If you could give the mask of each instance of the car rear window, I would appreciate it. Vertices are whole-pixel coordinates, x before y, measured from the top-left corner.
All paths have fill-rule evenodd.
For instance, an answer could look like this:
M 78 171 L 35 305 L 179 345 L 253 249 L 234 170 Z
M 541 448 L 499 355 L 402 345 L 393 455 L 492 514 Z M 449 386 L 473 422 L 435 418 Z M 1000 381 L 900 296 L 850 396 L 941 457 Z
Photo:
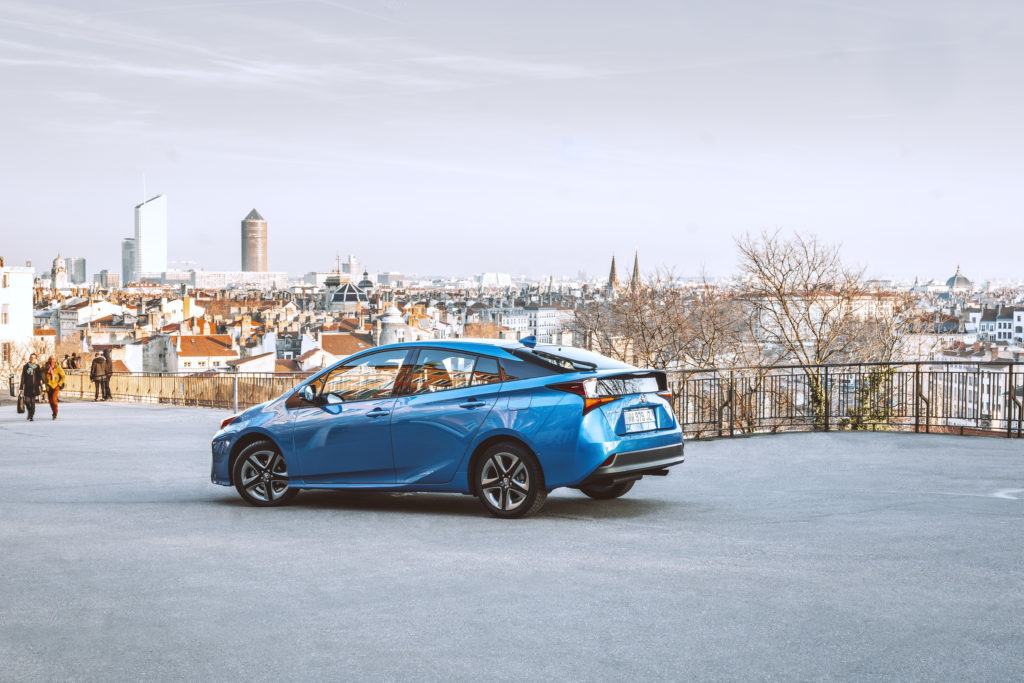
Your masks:
M 618 377 L 598 379 L 596 390 L 598 396 L 621 396 L 645 393 L 656 393 L 665 389 L 656 374 L 636 377 Z

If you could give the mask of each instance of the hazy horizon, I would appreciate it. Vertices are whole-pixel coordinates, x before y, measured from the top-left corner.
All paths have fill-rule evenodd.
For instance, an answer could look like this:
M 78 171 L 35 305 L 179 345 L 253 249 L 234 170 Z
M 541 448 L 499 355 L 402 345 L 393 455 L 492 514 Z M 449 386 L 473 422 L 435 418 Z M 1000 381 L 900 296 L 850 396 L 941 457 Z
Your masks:
M 668 266 L 683 275 L 733 273 L 735 235 L 779 228 L 842 243 L 845 259 L 867 266 L 867 275 L 945 280 L 958 266 L 976 281 L 1024 276 L 1013 238 L 1021 232 L 1024 135 L 1021 130 L 1024 6 L 1008 2 L 957 3 L 806 0 L 774 2 L 509 3 L 293 0 L 170 3 L 100 0 L 81 10 L 74 3 L 0 2 L 0 135 L 3 142 L 0 256 L 46 269 L 56 254 L 87 257 L 89 278 L 103 267 L 120 273 L 120 240 L 133 234 L 133 207 L 149 195 L 167 195 L 170 268 L 239 269 L 239 223 L 253 207 L 269 221 L 269 268 L 297 274 L 332 268 L 335 253 L 354 254 L 368 269 L 422 273 L 605 274 L 613 252 L 623 274 L 638 250 L 642 271 Z

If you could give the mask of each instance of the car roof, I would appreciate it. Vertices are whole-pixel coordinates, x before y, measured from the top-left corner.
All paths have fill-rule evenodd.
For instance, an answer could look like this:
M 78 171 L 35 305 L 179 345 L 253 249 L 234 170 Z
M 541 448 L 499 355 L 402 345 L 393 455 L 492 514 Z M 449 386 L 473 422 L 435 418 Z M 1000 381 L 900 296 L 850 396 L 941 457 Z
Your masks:
M 461 338 L 459 339 L 434 339 L 410 342 L 404 342 L 377 347 L 372 350 L 393 349 L 415 347 L 449 348 L 453 350 L 492 355 L 496 352 L 503 352 L 508 353 L 515 348 L 523 348 L 523 344 L 516 340 L 486 339 Z

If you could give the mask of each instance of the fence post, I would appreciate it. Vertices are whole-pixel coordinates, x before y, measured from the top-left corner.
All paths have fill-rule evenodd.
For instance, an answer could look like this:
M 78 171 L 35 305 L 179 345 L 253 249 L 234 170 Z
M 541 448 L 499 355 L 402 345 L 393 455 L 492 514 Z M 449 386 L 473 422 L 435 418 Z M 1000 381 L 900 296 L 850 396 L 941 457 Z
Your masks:
M 734 371 L 730 370 L 729 379 L 729 397 L 728 401 L 729 405 L 730 419 L 729 432 L 730 436 L 734 436 L 735 412 L 735 400 L 734 377 Z
M 237 414 L 238 408 L 238 377 L 236 373 L 233 378 L 233 409 Z
M 1012 438 L 1012 423 L 1013 411 L 1016 388 L 1014 381 L 1014 363 L 1010 362 L 1008 370 L 1007 388 L 1006 395 L 1006 434 L 1007 438 Z
M 919 401 L 920 387 L 920 363 L 915 361 L 914 382 L 914 391 L 913 396 L 915 427 L 915 433 L 919 433 L 920 417 Z
M 831 405 L 829 385 L 829 368 L 825 364 L 824 369 L 823 391 L 824 393 L 824 429 L 826 432 L 830 430 L 830 419 Z

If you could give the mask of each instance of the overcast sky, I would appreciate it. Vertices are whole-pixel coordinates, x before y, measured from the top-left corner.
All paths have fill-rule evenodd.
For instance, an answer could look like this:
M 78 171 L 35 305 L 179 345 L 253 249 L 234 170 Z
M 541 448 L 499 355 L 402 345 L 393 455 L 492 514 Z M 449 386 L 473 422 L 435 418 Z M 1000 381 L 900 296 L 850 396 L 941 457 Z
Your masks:
M 431 273 L 605 273 L 613 253 L 627 266 L 638 249 L 643 271 L 666 265 L 681 274 L 728 274 L 735 264 L 734 236 L 767 228 L 818 233 L 874 275 L 948 277 L 959 262 L 970 278 L 1024 276 L 1024 3 L 874 0 L 600 1 L 229 0 L 42 2 L 0 1 L 0 256 L 47 266 L 57 252 L 87 257 L 89 276 L 103 267 L 120 272 L 120 239 L 133 233 L 133 206 L 148 192 L 168 195 L 171 267 L 239 268 L 239 221 L 255 206 L 270 222 L 270 269 L 300 273 L 331 268 L 335 252 L 353 253 L 371 269 Z

